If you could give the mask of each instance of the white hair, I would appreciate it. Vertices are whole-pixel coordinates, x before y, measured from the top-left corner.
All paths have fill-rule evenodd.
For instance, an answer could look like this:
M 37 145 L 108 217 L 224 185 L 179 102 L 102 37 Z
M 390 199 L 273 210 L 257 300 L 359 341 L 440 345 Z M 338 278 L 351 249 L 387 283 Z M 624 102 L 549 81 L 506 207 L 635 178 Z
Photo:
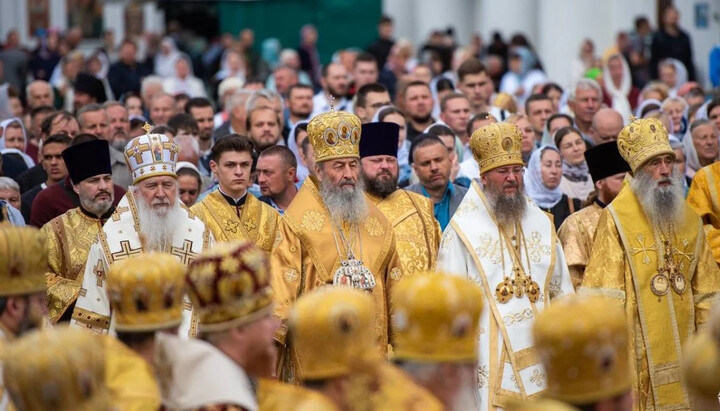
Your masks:
M 662 230 L 682 224 L 684 213 L 684 188 L 682 182 L 682 174 L 673 168 L 670 177 L 661 179 L 671 184 L 668 186 L 660 187 L 658 183 L 662 180 L 655 180 L 652 174 L 641 168 L 635 172 L 634 178 L 630 181 L 630 185 L 642 206 L 649 221 L 653 226 Z
M 297 51 L 293 49 L 286 48 L 281 51 L 279 56 L 279 60 L 281 64 L 287 64 L 288 59 L 295 59 L 299 58 L 299 55 Z
M 227 98 L 224 106 L 226 111 L 229 112 L 233 111 L 235 108 L 241 105 L 245 106 L 246 103 L 252 94 L 252 91 L 243 89 L 237 90 Z
M 167 211 L 163 213 L 157 211 L 151 206 L 158 204 L 157 200 L 150 204 L 148 204 L 139 192 L 138 187 L 132 186 L 131 187 L 137 206 L 141 238 L 148 251 L 167 251 L 171 243 L 176 230 L 182 226 L 180 223 L 183 217 L 183 213 L 178 204 L 178 196 L 175 197 L 174 203 L 168 203 Z
M 40 85 L 38 84 L 43 85 L 49 88 L 52 101 L 55 97 L 54 89 L 49 82 L 42 80 L 34 80 L 26 86 L 26 95 L 28 99 L 31 94 L 30 91 L 35 86 Z
M 196 138 L 190 135 L 184 134 L 183 135 L 179 135 L 174 138 L 175 142 L 180 146 L 180 151 L 182 152 L 189 147 L 193 152 L 195 154 L 200 155 L 200 151 L 199 144 Z
M 595 90 L 598 94 L 599 97 L 602 97 L 602 92 L 601 88 L 597 82 L 592 79 L 584 78 L 577 81 L 570 90 L 568 97 L 568 101 L 574 101 L 578 90 Z
M 163 78 L 159 76 L 155 75 L 151 75 L 144 78 L 141 83 L 141 96 L 145 96 L 149 87 L 154 84 L 159 85 L 164 89 L 163 84 Z
M 240 89 L 244 86 L 244 82 L 242 79 L 235 77 L 228 77 L 221 81 L 218 86 L 218 94 L 221 99 L 227 92 L 233 89 Z
M 7 190 L 13 190 L 19 192 L 20 192 L 20 188 L 17 182 L 11 178 L 10 177 L 6 177 L 2 176 L 4 177 L 0 177 L 0 189 Z
M 279 101 L 282 107 L 284 106 L 284 102 L 280 94 L 274 91 L 267 89 L 255 90 L 250 97 L 246 102 L 246 112 L 250 113 L 249 112 L 256 108 L 257 101 L 264 98 L 270 101 Z

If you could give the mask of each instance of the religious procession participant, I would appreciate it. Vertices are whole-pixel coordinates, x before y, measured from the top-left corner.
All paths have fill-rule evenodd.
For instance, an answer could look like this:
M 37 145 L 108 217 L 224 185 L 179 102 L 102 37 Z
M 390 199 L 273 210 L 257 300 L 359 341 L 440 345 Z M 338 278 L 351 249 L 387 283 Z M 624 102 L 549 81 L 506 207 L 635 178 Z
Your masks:
M 190 210 L 203 221 L 218 242 L 241 240 L 251 241 L 267 252 L 271 252 L 276 236 L 279 214 L 270 206 L 260 201 L 246 190 L 252 184 L 253 144 L 246 136 L 232 135 L 221 140 L 211 147 L 210 169 L 218 178 L 219 187 L 193 206 Z
M 299 298 L 293 308 L 289 322 L 290 330 L 288 335 L 297 354 L 297 377 L 303 388 L 323 395 L 331 400 L 338 409 L 351 411 L 360 410 L 388 411 L 421 410 L 425 411 L 444 410 L 442 404 L 425 389 L 417 385 L 400 369 L 384 361 L 377 349 L 375 331 L 377 315 L 373 300 L 367 293 L 344 287 L 324 286 Z
M 603 297 L 568 295 L 557 300 L 546 310 L 537 316 L 533 329 L 533 338 L 547 375 L 547 389 L 543 396 L 586 410 L 606 410 L 629 411 L 633 410 L 632 382 L 633 376 L 631 372 L 628 347 L 630 343 L 628 325 L 623 309 L 615 305 L 609 305 Z
M 3 377 L 11 404 L 19 411 L 41 411 L 45 410 L 66 411 L 76 410 L 81 411 L 107 411 L 115 409 L 104 381 L 105 365 L 105 351 L 100 336 L 65 327 L 57 329 L 49 329 L 34 331 L 6 348 L 3 368 Z
M 439 225 L 434 216 L 434 208 L 431 200 L 419 194 L 397 188 L 398 174 L 397 150 L 399 135 L 399 127 L 396 123 L 363 123 L 359 149 L 361 161 L 361 173 L 368 199 L 381 211 L 393 226 L 398 254 L 403 274 L 407 275 L 434 269 L 441 234 Z
M 393 307 L 393 333 L 394 361 L 420 385 L 424 387 L 440 400 L 447 411 L 476 410 L 480 407 L 476 379 L 478 356 L 479 321 L 483 306 L 482 290 L 469 280 L 440 273 L 425 273 L 402 279 L 393 290 L 391 302 Z
M 201 220 L 195 217 L 178 199 L 178 186 L 175 168 L 178 146 L 163 134 L 147 134 L 135 138 L 126 145 L 125 154 L 126 160 L 132 172 L 133 184 L 118 205 L 112 216 L 103 227 L 89 252 L 79 296 L 73 311 L 71 324 L 98 332 L 105 333 L 112 328 L 110 322 L 111 311 L 105 286 L 106 274 L 110 266 L 116 262 L 133 256 L 152 251 L 171 253 L 185 266 L 213 242 L 212 236 Z M 181 335 L 194 335 L 196 331 L 196 321 L 191 321 L 191 305 L 185 304 L 184 319 L 179 331 Z M 146 124 L 146 132 L 151 127 Z
M 683 348 L 690 334 L 707 321 L 711 301 L 720 288 L 720 273 L 707 243 L 700 219 L 684 202 L 682 176 L 673 170 L 675 154 L 669 144 L 667 131 L 658 119 L 634 120 L 622 130 L 617 141 L 620 153 L 630 166 L 633 177 L 601 215 L 596 232 L 592 253 L 578 293 L 606 296 L 623 305 L 632 327 L 631 358 L 635 359 L 633 388 L 641 409 L 691 409 L 686 389 L 681 382 L 680 362 Z
M 44 238 L 38 229 L 21 227 L 16 227 L 4 222 L 0 227 L 0 359 L 9 345 L 22 335 L 35 328 L 39 328 L 44 321 L 47 313 L 47 308 L 45 304 L 45 270 L 47 259 L 47 247 Z M 5 391 L 9 380 L 0 378 L 0 411 L 8 410 L 9 398 Z M 7 368 L 3 363 L 0 367 Z
M 182 321 L 185 272 L 184 266 L 172 255 L 163 253 L 148 253 L 119 261 L 112 265 L 107 274 L 107 290 L 113 317 L 117 339 L 106 336 L 106 381 L 112 397 L 114 405 L 124 410 L 156 410 L 160 408 L 161 400 L 160 390 L 155 377 L 154 365 L 155 361 L 156 331 L 176 333 Z
M 532 342 L 530 331 L 536 314 L 547 307 L 552 300 L 564 294 L 574 292 L 561 246 L 556 236 L 553 222 L 545 213 L 526 197 L 523 184 L 522 134 L 515 125 L 507 123 L 489 124 L 474 132 L 471 139 L 471 149 L 480 169 L 482 188 L 475 180 L 443 235 L 438 258 L 438 270 L 467 277 L 481 286 L 490 309 L 482 313 L 481 320 L 479 371 L 480 410 L 487 410 L 505 406 L 512 399 L 533 399 L 543 391 L 545 386 L 544 371 Z
M 595 194 L 591 194 L 592 203 L 569 216 L 558 230 L 558 237 L 561 242 L 574 287 L 578 287 L 582 281 L 584 270 L 590 258 L 595 233 L 601 213 L 605 208 L 619 193 L 626 175 L 630 168 L 618 150 L 617 143 L 613 141 L 590 148 L 584 153 L 591 177 L 595 186 Z
M 691 337 L 684 349 L 683 358 L 681 363 L 684 380 L 693 405 L 693 410 L 702 411 L 717 411 L 720 407 L 718 396 L 720 389 L 720 316 L 719 306 L 716 306 L 708 322 L 708 326 Z
M 177 336 L 159 333 L 156 338 L 156 365 L 163 397 L 164 410 L 202 411 L 219 410 L 235 411 L 239 410 L 256 411 L 259 407 L 249 378 L 268 378 L 274 374 L 277 352 L 273 337 L 279 325 L 278 321 L 272 314 L 272 291 L 269 284 L 270 270 L 269 259 L 266 252 L 249 242 L 228 242 L 217 244 L 194 260 L 188 268 L 185 279 L 190 297 L 199 317 L 201 338 L 185 340 Z
M 113 182 L 108 144 L 106 140 L 90 140 L 67 148 L 62 153 L 74 191 L 79 195 L 80 205 L 53 219 L 41 228 L 48 242 L 47 290 L 47 300 L 50 322 L 55 323 L 61 320 L 69 321 L 73 306 L 78 297 L 81 287 L 82 279 L 90 248 L 104 224 L 115 211 Z
M 718 187 L 720 183 L 720 162 L 715 162 L 698 170 L 693 178 L 687 197 L 687 201 L 691 208 L 701 217 L 707 237 L 707 239 L 712 251 L 716 262 L 720 265 L 720 207 Z
M 278 227 L 278 233 L 272 254 L 273 270 L 271 282 L 275 295 L 275 312 L 283 324 L 276 337 L 279 344 L 284 347 L 279 366 L 281 380 L 292 381 L 295 358 L 290 347 L 285 344 L 286 324 L 292 304 L 301 295 L 323 284 L 353 287 L 372 293 L 375 303 L 375 332 L 378 346 L 387 353 L 389 322 L 388 294 L 390 286 L 401 278 L 402 273 L 396 249 L 392 225 L 375 205 L 366 200 L 360 175 L 359 148 L 361 122 L 356 116 L 348 113 L 331 111 L 314 117 L 308 125 L 308 134 L 314 150 L 316 177 L 308 177 L 286 211 Z

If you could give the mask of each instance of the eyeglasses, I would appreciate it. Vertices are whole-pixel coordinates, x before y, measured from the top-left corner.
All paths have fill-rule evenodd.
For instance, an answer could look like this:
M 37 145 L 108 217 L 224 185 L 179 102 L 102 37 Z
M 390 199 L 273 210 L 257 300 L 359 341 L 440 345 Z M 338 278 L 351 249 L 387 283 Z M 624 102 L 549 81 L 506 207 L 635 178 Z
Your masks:
M 512 168 L 501 168 L 496 170 L 495 172 L 500 176 L 504 178 L 507 178 L 511 173 L 516 176 L 520 175 L 524 175 L 525 171 L 526 170 L 522 167 L 516 167 Z

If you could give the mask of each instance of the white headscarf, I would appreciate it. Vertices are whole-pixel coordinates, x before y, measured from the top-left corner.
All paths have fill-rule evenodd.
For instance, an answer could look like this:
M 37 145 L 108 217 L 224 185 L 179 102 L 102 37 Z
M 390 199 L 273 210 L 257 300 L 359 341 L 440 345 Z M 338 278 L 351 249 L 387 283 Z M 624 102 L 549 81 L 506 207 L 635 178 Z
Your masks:
M 5 139 L 7 127 L 10 123 L 18 122 L 20 125 L 24 139 L 24 143 L 25 145 L 24 150 L 26 150 L 28 142 L 26 130 L 25 129 L 22 120 L 16 117 L 13 117 L 0 122 L 0 127 L 2 130 L 2 134 L 0 137 L 0 153 L 5 154 L 16 154 L 20 156 L 23 160 L 28 168 L 32 168 L 35 164 L 31 157 L 24 152 L 15 148 L 6 148 L 5 143 Z
M 175 64 L 178 58 L 180 58 L 180 53 L 177 48 L 173 39 L 169 37 L 164 37 L 161 43 L 161 49 L 157 51 L 157 53 L 154 59 L 155 73 L 160 76 L 165 78 L 169 78 L 175 76 Z M 162 52 L 162 45 L 169 47 L 169 53 L 165 55 Z
M 624 120 L 628 119 L 632 113 L 631 106 L 627 98 L 632 88 L 632 81 L 630 69 L 624 57 L 620 54 L 612 54 L 607 60 L 603 68 L 603 78 L 606 91 L 607 91 L 612 99 L 612 108 L 619 112 Z M 617 57 L 621 62 L 623 69 L 623 75 L 620 86 L 616 87 L 610 75 L 609 68 L 609 61 Z
M 552 150 L 560 154 L 559 150 L 553 146 L 546 145 L 541 147 L 533 152 L 528 162 L 527 168 L 523 177 L 526 194 L 540 207 L 546 209 L 550 209 L 561 201 L 563 193 L 559 185 L 554 189 L 550 189 L 546 187 L 542 180 L 541 159 L 543 153 L 547 150 Z
M 305 165 L 303 165 L 299 154 L 300 149 L 297 145 L 295 136 L 297 129 L 297 127 L 303 124 L 307 125 L 309 121 L 303 120 L 295 123 L 291 129 L 289 134 L 287 146 L 292 151 L 296 158 L 297 163 L 296 174 L 297 179 L 300 181 L 304 180 L 309 174 L 309 171 Z
M 676 77 L 675 87 L 670 90 L 670 95 L 674 97 L 677 95 L 677 91 L 688 81 L 688 74 L 687 70 L 685 66 L 682 62 L 677 59 L 673 58 L 667 58 L 660 64 L 667 63 L 671 64 L 675 67 Z

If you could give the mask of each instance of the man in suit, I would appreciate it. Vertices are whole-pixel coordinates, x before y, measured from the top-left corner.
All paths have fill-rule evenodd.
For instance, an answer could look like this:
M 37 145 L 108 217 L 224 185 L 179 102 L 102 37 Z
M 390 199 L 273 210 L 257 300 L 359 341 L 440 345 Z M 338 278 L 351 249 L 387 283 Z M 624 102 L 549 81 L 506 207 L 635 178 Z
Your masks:
M 420 134 L 411 146 L 410 162 L 420 182 L 409 186 L 407 190 L 418 193 L 431 199 L 434 204 L 434 215 L 443 231 L 448 224 L 467 192 L 467 188 L 454 184 L 450 180 L 450 176 L 452 165 L 447 147 L 438 137 L 427 134 Z

